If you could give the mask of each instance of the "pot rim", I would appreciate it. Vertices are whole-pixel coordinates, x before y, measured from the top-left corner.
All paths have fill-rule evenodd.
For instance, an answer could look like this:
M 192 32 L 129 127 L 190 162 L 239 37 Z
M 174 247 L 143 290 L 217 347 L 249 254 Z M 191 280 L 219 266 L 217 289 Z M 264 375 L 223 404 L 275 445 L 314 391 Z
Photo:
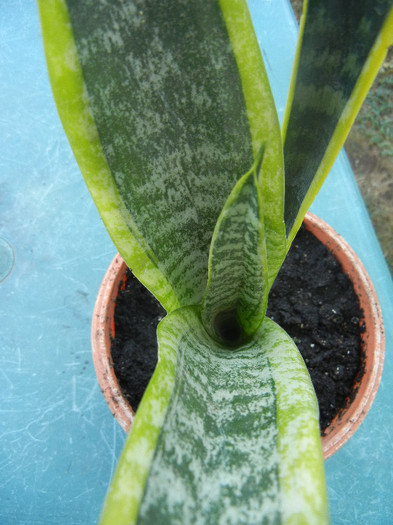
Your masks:
M 322 437 L 322 444 L 325 460 L 331 456 L 349 440 L 362 423 L 374 400 L 380 383 L 383 369 L 384 359 L 385 340 L 382 314 L 376 291 L 364 266 L 354 251 L 344 239 L 330 226 L 321 219 L 308 211 L 305 218 L 305 227 L 327 246 L 341 265 L 344 272 L 348 275 L 359 298 L 360 306 L 364 313 L 365 330 L 362 335 L 364 364 L 364 370 L 359 382 L 355 382 L 353 398 L 348 405 L 337 414 Z M 373 348 L 373 352 L 365 351 L 366 347 Z
M 305 227 L 329 248 L 348 275 L 359 298 L 360 306 L 364 313 L 365 331 L 363 335 L 364 371 L 359 382 L 354 385 L 354 394 L 348 406 L 339 412 L 321 438 L 323 452 L 325 460 L 331 456 L 349 440 L 363 421 L 375 398 L 380 382 L 383 368 L 385 341 L 381 309 L 372 283 L 362 263 L 347 242 L 330 226 L 312 213 L 308 212 L 304 220 Z M 110 349 L 115 334 L 114 319 L 114 311 L 119 287 L 125 284 L 126 265 L 120 255 L 117 253 L 105 274 L 98 293 L 92 320 L 92 352 L 95 369 L 102 391 L 111 411 L 124 431 L 128 433 L 135 417 L 135 413 L 122 393 L 115 374 Z M 375 349 L 372 351 L 365 351 L 365 347 Z
M 93 313 L 91 332 L 93 362 L 101 389 L 107 403 L 112 413 L 120 425 L 127 434 L 134 420 L 135 414 L 129 403 L 123 395 L 114 371 L 114 367 L 111 352 L 111 342 L 115 337 L 114 314 L 116 299 L 119 288 L 125 281 L 125 275 L 128 267 L 118 253 L 109 265 L 99 289 Z

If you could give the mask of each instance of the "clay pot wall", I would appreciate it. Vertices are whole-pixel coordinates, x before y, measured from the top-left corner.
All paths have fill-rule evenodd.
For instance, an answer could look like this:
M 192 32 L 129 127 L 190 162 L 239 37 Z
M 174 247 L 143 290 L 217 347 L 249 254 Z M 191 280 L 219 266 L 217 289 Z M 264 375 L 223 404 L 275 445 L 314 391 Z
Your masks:
M 360 305 L 363 310 L 366 329 L 363 335 L 364 349 L 364 372 L 359 383 L 355 383 L 349 405 L 335 417 L 322 438 L 322 444 L 325 460 L 329 457 L 348 441 L 360 425 L 374 400 L 381 379 L 384 357 L 384 332 L 381 311 L 374 288 L 362 264 L 352 249 L 334 230 L 323 221 L 308 212 L 304 221 L 305 227 L 329 248 L 351 280 L 355 291 L 359 297 Z M 114 312 L 118 290 L 124 281 L 127 268 L 121 257 L 117 255 L 106 272 L 99 291 L 93 315 L 92 337 L 93 360 L 101 388 L 111 411 L 123 429 L 128 433 L 134 418 L 134 412 L 122 394 L 115 375 L 110 351 L 111 340 L 114 336 Z

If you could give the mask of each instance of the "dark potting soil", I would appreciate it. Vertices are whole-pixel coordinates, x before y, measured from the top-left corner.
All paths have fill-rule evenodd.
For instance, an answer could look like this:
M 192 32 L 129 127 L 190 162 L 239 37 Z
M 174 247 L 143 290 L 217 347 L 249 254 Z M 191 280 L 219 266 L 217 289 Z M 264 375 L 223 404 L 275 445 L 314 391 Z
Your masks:
M 321 433 L 327 428 L 334 417 L 346 404 L 353 392 L 354 385 L 362 373 L 362 351 L 361 334 L 364 326 L 358 300 L 349 279 L 342 271 L 340 265 L 324 245 L 302 227 L 293 243 L 291 249 L 270 293 L 267 315 L 283 327 L 295 341 L 307 365 L 319 401 Z M 156 326 L 166 313 L 157 301 L 129 271 L 125 285 L 119 292 L 115 312 L 115 338 L 112 344 L 112 356 L 115 372 L 122 390 L 130 405 L 136 410 L 157 362 Z

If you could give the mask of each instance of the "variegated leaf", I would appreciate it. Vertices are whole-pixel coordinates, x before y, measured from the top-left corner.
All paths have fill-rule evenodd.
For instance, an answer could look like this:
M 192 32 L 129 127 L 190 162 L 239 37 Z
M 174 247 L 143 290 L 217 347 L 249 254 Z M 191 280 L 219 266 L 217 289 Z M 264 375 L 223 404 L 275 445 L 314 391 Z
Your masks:
M 285 141 L 284 148 L 285 170 L 285 222 L 290 244 L 300 226 L 306 212 L 321 186 L 342 146 L 359 109 L 384 59 L 389 45 L 393 44 L 393 0 L 305 0 L 297 53 L 283 131 Z
M 136 275 L 160 300 L 169 312 L 181 304 L 200 304 L 206 286 L 208 254 L 215 223 L 228 196 L 237 180 L 251 168 L 260 143 L 266 142 L 264 193 L 274 205 L 265 210 L 268 223 L 267 241 L 274 276 L 283 258 L 282 228 L 283 222 L 283 167 L 281 141 L 277 118 L 267 78 L 245 1 L 166 0 L 158 2 L 151 0 L 39 0 L 44 40 L 52 84 L 60 115 L 85 179 L 114 243 Z
M 197 307 L 186 307 L 170 314 L 159 324 L 159 364 L 138 411 L 103 512 L 102 524 L 182 524 L 246 525 L 287 523 L 323 524 L 328 523 L 323 461 L 319 432 L 318 407 L 309 376 L 298 350 L 284 331 L 269 319 L 265 319 L 255 340 L 250 344 L 234 350 L 228 350 L 213 342 L 202 328 Z
M 265 314 L 268 294 L 267 263 L 262 208 L 263 208 L 257 185 L 257 174 L 263 158 L 263 147 L 252 170 L 240 179 L 231 193 L 217 222 L 210 249 L 208 282 L 201 310 L 202 321 L 209 334 L 215 339 L 229 345 L 238 345 L 253 335 L 261 323 Z

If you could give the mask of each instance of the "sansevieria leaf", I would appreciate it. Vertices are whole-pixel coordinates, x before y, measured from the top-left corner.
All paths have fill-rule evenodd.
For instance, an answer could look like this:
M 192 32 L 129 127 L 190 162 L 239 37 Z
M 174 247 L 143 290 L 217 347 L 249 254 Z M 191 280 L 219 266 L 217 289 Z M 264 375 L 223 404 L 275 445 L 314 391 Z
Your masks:
M 229 350 L 213 342 L 202 327 L 197 307 L 186 307 L 170 314 L 158 325 L 159 363 L 141 404 L 121 458 L 103 512 L 102 521 L 104 525 L 142 524 L 181 525 L 185 523 L 239 525 L 291 523 L 327 523 L 327 508 L 318 418 L 318 407 L 308 373 L 297 349 L 285 332 L 272 321 L 265 319 L 255 340 L 249 345 Z
M 263 220 L 263 205 L 258 187 L 257 177 L 263 158 L 264 147 L 262 147 L 252 170 L 238 181 L 230 195 L 217 222 L 210 249 L 208 285 L 202 304 L 201 315 L 204 326 L 213 338 L 230 345 L 237 345 L 254 334 L 262 321 L 266 310 L 268 291 L 268 279 L 266 250 Z
M 302 222 L 304 216 L 325 179 L 345 140 L 360 107 L 386 55 L 387 49 L 393 42 L 393 0 L 305 0 L 294 70 L 283 129 L 285 169 L 285 222 L 290 244 Z
M 252 166 L 261 143 L 265 143 L 265 198 L 273 203 L 265 211 L 266 233 L 271 275 L 277 273 L 285 253 L 278 239 L 283 239 L 283 165 L 280 132 L 272 96 L 245 0 L 226 1 L 182 0 L 83 0 L 39 0 L 44 41 L 51 80 L 60 116 L 85 179 L 114 243 L 136 275 L 158 298 L 168 311 L 187 304 L 200 304 L 206 287 L 209 248 L 216 221 L 234 185 Z

